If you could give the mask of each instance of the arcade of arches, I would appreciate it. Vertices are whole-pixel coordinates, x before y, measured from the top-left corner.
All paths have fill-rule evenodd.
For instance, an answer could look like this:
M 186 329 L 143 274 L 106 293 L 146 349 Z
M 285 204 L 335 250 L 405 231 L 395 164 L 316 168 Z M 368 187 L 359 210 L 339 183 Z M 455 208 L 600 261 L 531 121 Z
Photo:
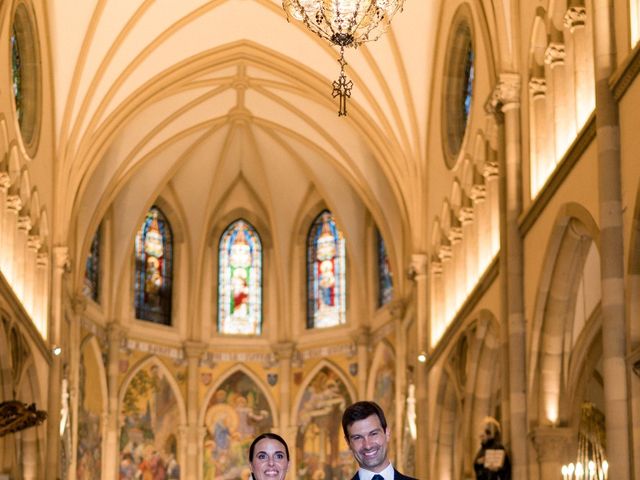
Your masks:
M 584 406 L 596 413 L 611 479 L 640 480 L 640 32 L 640 0 L 407 0 L 386 35 L 347 54 L 347 73 L 354 83 L 346 117 L 339 117 L 331 89 L 338 52 L 297 22 L 287 23 L 280 0 L 4 0 L 0 2 L 0 338 L 0 402 L 18 400 L 48 412 L 43 424 L 0 436 L 0 479 L 84 479 L 149 478 L 153 469 L 169 479 L 246 479 L 248 442 L 260 431 L 272 430 L 285 437 L 291 448 L 290 478 L 324 480 L 351 478 L 355 465 L 340 431 L 339 414 L 352 400 L 375 399 L 385 407 L 392 432 L 391 458 L 399 470 L 422 479 L 471 480 L 482 420 L 489 415 L 499 420 L 515 479 L 561 479 L 561 465 L 575 462 Z

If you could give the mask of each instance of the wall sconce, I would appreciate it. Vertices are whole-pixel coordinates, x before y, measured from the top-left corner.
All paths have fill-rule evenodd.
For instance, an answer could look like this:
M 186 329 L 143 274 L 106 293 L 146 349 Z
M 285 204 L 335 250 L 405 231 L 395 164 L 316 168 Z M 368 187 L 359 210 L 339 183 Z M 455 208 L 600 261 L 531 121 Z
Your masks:
M 55 356 L 60 356 L 62 352 L 62 350 L 61 346 L 57 345 L 54 345 L 51 350 L 52 354 Z
M 425 363 L 427 359 L 427 355 L 426 352 L 423 351 L 418 354 L 417 358 L 420 363 Z

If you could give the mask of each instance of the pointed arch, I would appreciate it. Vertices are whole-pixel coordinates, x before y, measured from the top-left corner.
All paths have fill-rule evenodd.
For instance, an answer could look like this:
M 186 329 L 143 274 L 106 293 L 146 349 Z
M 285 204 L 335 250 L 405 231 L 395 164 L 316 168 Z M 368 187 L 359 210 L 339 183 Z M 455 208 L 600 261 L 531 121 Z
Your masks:
M 76 462 L 79 470 L 83 471 L 88 478 L 101 478 L 101 473 L 104 469 L 105 459 L 103 455 L 106 436 L 103 427 L 102 419 L 107 413 L 108 388 L 106 378 L 106 373 L 102 359 L 101 350 L 97 340 L 94 336 L 89 335 L 82 342 L 80 347 L 78 387 L 77 428 Z M 91 382 L 91 392 L 88 388 L 88 378 Z
M 205 480 L 213 480 L 218 477 L 220 471 L 224 471 L 228 478 L 246 478 L 247 462 L 249 447 L 256 435 L 262 432 L 270 431 L 277 425 L 276 418 L 277 410 L 268 390 L 252 371 L 243 365 L 236 365 L 221 378 L 209 391 L 206 396 L 206 401 L 200 415 L 200 423 L 205 429 L 202 448 L 203 456 L 201 463 L 203 471 L 202 476 Z
M 312 223 L 307 236 L 307 328 L 323 328 L 346 324 L 346 241 L 342 232 L 338 228 L 333 216 L 329 210 L 323 210 Z
M 462 425 L 462 407 L 460 399 L 460 393 L 456 388 L 451 372 L 445 369 L 440 379 L 436 397 L 436 404 L 433 447 L 432 445 L 435 478 L 443 480 L 453 480 L 460 477 L 462 463 L 460 456 L 460 432 Z
M 262 331 L 262 307 L 263 251 L 261 238 L 255 227 L 243 218 L 239 218 L 228 225 L 221 236 L 218 247 L 218 333 L 226 334 L 260 335 Z
M 135 238 L 135 286 L 135 302 L 136 318 L 166 325 L 171 325 L 173 269 L 173 233 L 170 224 L 165 214 L 154 204 L 149 210 L 143 223 Z
M 296 411 L 292 418 L 298 427 L 295 446 L 296 450 L 297 472 L 306 471 L 305 479 L 315 478 L 314 472 L 326 472 L 326 479 L 345 478 L 345 473 L 353 470 L 353 461 L 350 455 L 349 448 L 342 431 L 341 419 L 344 409 L 356 398 L 340 369 L 323 359 L 310 373 L 299 392 L 295 401 Z
M 157 455 L 163 458 L 178 458 L 178 464 L 184 465 L 186 446 L 180 443 L 182 437 L 178 434 L 186 425 L 186 408 L 176 380 L 161 360 L 155 356 L 148 356 L 133 367 L 122 384 L 119 394 L 120 413 L 122 420 L 119 435 L 119 462 L 126 459 L 137 467 L 142 460 L 140 453 L 144 451 L 148 455 Z

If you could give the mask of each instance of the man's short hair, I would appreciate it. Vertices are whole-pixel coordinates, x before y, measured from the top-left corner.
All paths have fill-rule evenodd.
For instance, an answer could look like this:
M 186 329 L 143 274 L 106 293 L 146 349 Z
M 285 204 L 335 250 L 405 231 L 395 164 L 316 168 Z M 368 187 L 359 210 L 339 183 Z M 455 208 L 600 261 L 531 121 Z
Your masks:
M 376 414 L 385 433 L 387 429 L 387 422 L 382 408 L 377 403 L 370 401 L 360 401 L 351 405 L 344 411 L 342 419 L 342 426 L 345 438 L 349 441 L 348 429 L 354 422 L 365 419 Z

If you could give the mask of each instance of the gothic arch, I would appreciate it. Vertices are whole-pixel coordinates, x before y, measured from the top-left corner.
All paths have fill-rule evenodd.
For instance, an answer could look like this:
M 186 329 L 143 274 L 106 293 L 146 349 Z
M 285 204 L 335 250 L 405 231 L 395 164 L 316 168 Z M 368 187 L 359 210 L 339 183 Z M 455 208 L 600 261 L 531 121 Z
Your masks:
M 434 463 L 433 470 L 437 479 L 444 480 L 456 480 L 460 478 L 462 470 L 461 451 L 462 414 L 461 393 L 457 388 L 449 368 L 445 367 L 440 378 L 436 395 L 436 402 L 434 420 L 434 437 L 432 450 L 433 454 L 432 458 Z
M 185 403 L 181 393 L 180 387 L 173 375 L 160 359 L 160 358 L 154 355 L 150 355 L 140 361 L 132 368 L 123 381 L 119 390 L 118 397 L 118 404 L 121 405 L 124 399 L 124 396 L 129 386 L 131 381 L 135 375 L 145 367 L 155 365 L 163 372 L 169 384 L 176 399 L 180 418 L 181 425 L 186 425 L 187 416 Z
M 331 361 L 326 359 L 322 359 L 306 376 L 300 387 L 292 404 L 291 418 L 295 420 L 300 409 L 305 391 L 316 376 L 325 367 L 336 374 L 345 386 L 352 401 L 356 400 L 357 396 L 355 388 L 344 372 L 336 365 Z
M 564 400 L 567 387 L 566 380 L 569 369 L 569 361 L 573 344 L 573 327 L 577 296 L 586 262 L 593 244 L 597 248 L 598 233 L 593 228 L 595 224 L 586 210 L 573 204 L 563 206 L 560 212 L 546 250 L 534 313 L 530 354 L 529 391 L 538 391 L 539 397 L 530 404 L 538 406 L 537 416 L 539 424 L 553 424 L 566 422 L 568 413 Z M 537 390 L 533 388 L 536 383 L 539 387 Z M 599 274 L 597 280 L 599 286 Z
M 279 428 L 280 423 L 279 412 L 277 405 L 273 397 L 267 384 L 250 369 L 245 364 L 236 364 L 219 377 L 216 381 L 208 390 L 204 397 L 201 409 L 198 415 L 198 425 L 202 426 L 205 422 L 205 415 L 211 400 L 217 390 L 230 378 L 237 373 L 241 373 L 247 376 L 260 390 L 267 400 L 272 415 L 274 428 Z

